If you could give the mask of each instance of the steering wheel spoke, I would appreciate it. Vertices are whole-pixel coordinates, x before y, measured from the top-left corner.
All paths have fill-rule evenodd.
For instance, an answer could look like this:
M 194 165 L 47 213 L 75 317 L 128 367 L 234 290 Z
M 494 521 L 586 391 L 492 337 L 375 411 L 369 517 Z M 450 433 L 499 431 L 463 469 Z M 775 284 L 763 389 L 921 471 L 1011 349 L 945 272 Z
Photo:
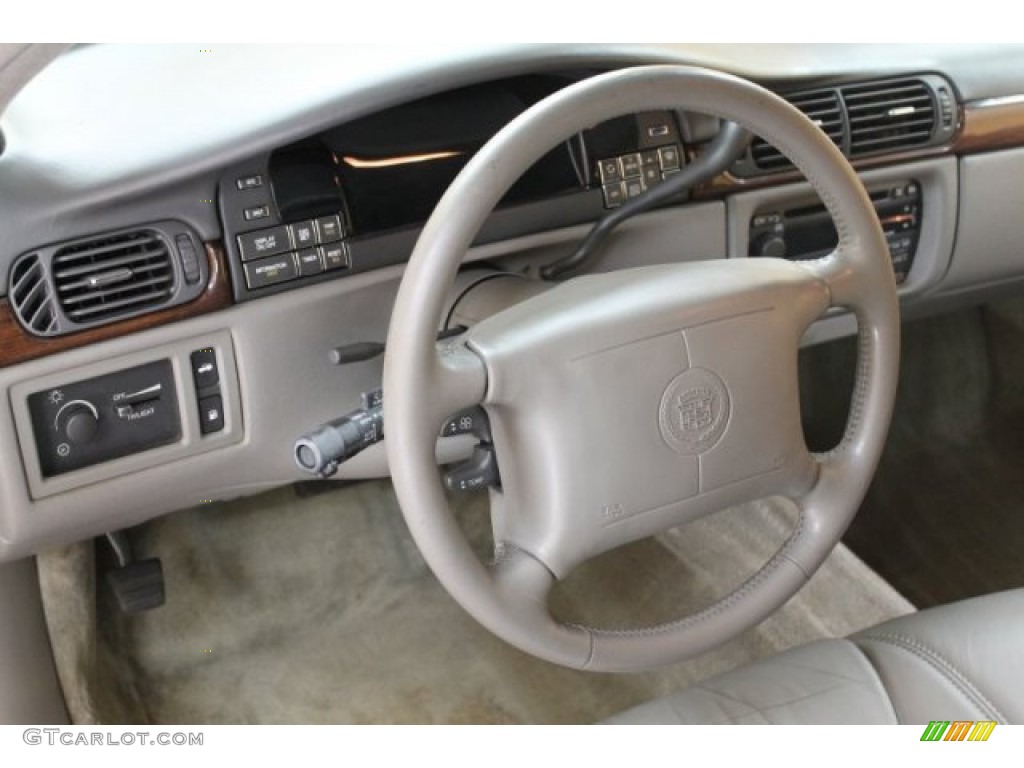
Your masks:
M 513 602 L 521 604 L 521 609 L 531 613 L 538 610 L 550 619 L 547 609 L 548 598 L 555 583 L 554 575 L 537 559 L 525 551 L 505 544 L 499 545 L 498 557 L 490 569 L 497 591 Z
M 862 253 L 863 247 L 850 244 L 842 244 L 827 255 L 818 259 L 800 263 L 803 268 L 827 287 L 830 307 L 854 308 L 862 295 L 863 288 L 859 278 L 860 273 L 856 265 L 865 258 L 866 254 Z
M 514 636 L 517 640 L 516 645 L 526 651 L 544 655 L 546 649 L 557 647 L 565 655 L 575 660 L 574 666 L 583 667 L 588 663 L 592 651 L 590 631 L 581 627 L 564 625 L 553 618 L 548 607 L 548 599 L 555 580 L 553 574 L 536 558 L 522 550 L 506 547 L 490 570 L 495 598 L 500 607 L 493 619 L 502 623 L 502 637 Z
M 431 408 L 438 427 L 447 419 L 457 412 L 483 403 L 487 385 L 487 373 L 484 361 L 472 351 L 461 337 L 437 342 L 432 386 L 430 393 Z

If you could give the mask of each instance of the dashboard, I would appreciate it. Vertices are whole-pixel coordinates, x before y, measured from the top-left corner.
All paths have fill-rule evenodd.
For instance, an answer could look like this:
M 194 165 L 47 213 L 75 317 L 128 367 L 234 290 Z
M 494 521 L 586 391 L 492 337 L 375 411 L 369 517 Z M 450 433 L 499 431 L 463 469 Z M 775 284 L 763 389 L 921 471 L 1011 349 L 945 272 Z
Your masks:
M 470 158 L 495 133 L 541 99 L 573 83 L 576 78 L 527 76 L 502 80 L 441 93 L 345 123 L 231 167 L 218 179 L 219 205 L 235 301 L 244 301 L 336 277 L 335 270 L 350 274 L 405 262 L 420 228 L 454 178 Z M 515 184 L 499 206 L 495 222 L 481 233 L 480 243 L 591 221 L 604 210 L 619 206 L 680 170 L 683 159 L 680 127 L 676 114 L 668 110 L 618 118 L 571 137 L 550 151 Z M 631 164 L 620 167 L 623 156 Z
M 705 65 L 747 76 L 788 99 L 831 137 L 857 169 L 884 226 L 905 319 L 982 301 L 1024 288 L 1020 179 L 1024 170 L 1024 47 L 867 46 L 853 57 L 845 46 L 797 46 L 753 46 L 588 46 L 474 46 L 447 50 L 376 47 L 228 47 L 203 58 L 187 47 L 87 46 L 66 51 L 20 93 L 0 120 L 0 386 L 8 403 L 0 421 L 0 561 L 127 526 L 182 508 L 244 495 L 303 479 L 290 450 L 298 435 L 357 407 L 380 385 L 383 343 L 399 278 L 424 222 L 464 163 L 498 130 L 550 94 L 595 74 L 624 66 L 665 63 Z M 722 129 L 719 119 L 666 105 L 664 110 L 625 115 L 564 139 L 526 173 L 493 213 L 465 259 L 467 269 L 530 276 L 572 253 L 595 224 L 696 163 Z M 704 259 L 820 256 L 834 246 L 835 232 L 821 202 L 776 148 L 756 139 L 727 169 L 622 222 L 577 274 Z M 341 480 L 387 475 L 386 457 L 379 442 L 340 467 Z M 815 323 L 804 343 L 813 344 L 856 332 L 855 319 L 838 311 Z M 466 458 L 475 443 L 470 434 L 438 438 L 439 463 Z M 281 63 L 269 72 L 259 66 L 268 56 Z M 258 84 L 244 74 L 260 69 Z

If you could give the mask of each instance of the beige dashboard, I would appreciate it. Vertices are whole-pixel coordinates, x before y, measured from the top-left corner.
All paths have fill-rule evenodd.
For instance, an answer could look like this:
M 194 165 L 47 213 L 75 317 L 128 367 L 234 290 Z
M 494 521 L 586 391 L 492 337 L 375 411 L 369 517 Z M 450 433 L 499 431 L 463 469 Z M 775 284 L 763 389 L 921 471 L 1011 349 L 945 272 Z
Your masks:
M 184 220 L 203 241 L 209 261 L 208 278 L 199 299 L 63 337 L 39 339 L 22 328 L 7 299 L 0 299 L 0 387 L 9 405 L 0 412 L 0 560 L 12 560 L 43 549 L 132 525 L 178 509 L 245 495 L 303 479 L 291 452 L 298 434 L 360 406 L 360 395 L 380 386 L 381 357 L 337 366 L 330 352 L 346 345 L 383 341 L 403 264 L 391 263 L 240 302 L 237 290 L 238 265 L 228 258 L 222 222 L 214 205 L 226 170 L 276 146 L 418 96 L 424 70 L 448 74 L 434 87 L 439 90 L 545 67 L 581 72 L 633 63 L 702 61 L 752 74 L 783 90 L 794 81 L 779 70 L 756 73 L 748 51 L 740 61 L 733 49 L 594 48 L 469 50 L 428 63 L 389 59 L 384 51 L 346 78 L 328 74 L 331 99 L 304 91 L 269 118 L 241 110 L 233 133 L 219 116 L 206 138 L 189 145 L 185 133 L 161 127 L 163 143 L 183 142 L 180 148 L 157 147 L 154 136 L 135 139 L 113 167 L 102 171 L 72 156 L 65 137 L 55 140 L 52 126 L 26 139 L 32 124 L 58 124 L 69 105 L 53 106 L 47 99 L 74 77 L 65 61 L 17 100 L 1 124 L 7 145 L 0 162 L 0 226 L 14 233 L 0 254 L 4 264 L 38 245 L 159 219 Z M 930 151 L 867 159 L 857 167 L 868 191 L 919 185 L 922 204 L 916 256 L 900 291 L 905 318 L 981 301 L 1024 285 L 1019 243 L 1024 242 L 1020 181 L 1024 176 L 1024 96 L 1024 53 L 1019 67 L 985 77 L 985 59 L 966 65 L 962 53 L 936 50 L 907 49 L 887 66 L 893 72 L 940 71 L 961 90 L 956 138 Z M 181 431 L 164 444 L 54 475 L 45 472 L 29 398 L 162 360 L 171 366 L 165 386 Z M 808 186 L 790 173 L 748 180 L 725 175 L 701 186 L 689 200 L 637 216 L 615 231 L 588 270 L 599 271 L 692 260 L 748 257 L 752 220 L 768 211 L 801 209 L 814 203 Z M 592 226 L 588 220 L 516 231 L 515 216 L 543 217 L 543 200 L 501 212 L 503 231 L 467 254 L 466 261 L 517 272 L 534 269 L 566 253 Z M 204 389 L 196 383 L 191 355 L 201 349 L 215 349 L 222 428 L 207 435 L 202 429 Z M 382 443 L 341 466 L 339 479 L 387 475 Z M 850 316 L 837 313 L 816 323 L 805 343 L 815 343 L 856 332 Z M 822 67 L 814 82 L 867 75 L 838 70 L 837 58 L 812 49 L 808 58 Z M 474 443 L 470 437 L 438 439 L 439 463 L 465 457 Z M 110 52 L 73 51 L 84 71 L 109 67 Z M 381 249 L 409 248 L 416 236 L 414 228 L 378 242 Z M 90 115 L 81 141 L 103 142 L 99 116 Z M 37 153 L 52 139 L 50 168 L 67 167 L 63 178 L 48 174 Z M 362 86 L 369 82 L 382 84 L 374 102 Z M 880 52 L 875 52 L 870 74 L 884 71 Z M 765 69 L 772 70 L 772 51 L 764 50 Z M 227 71 L 210 75 L 221 86 Z

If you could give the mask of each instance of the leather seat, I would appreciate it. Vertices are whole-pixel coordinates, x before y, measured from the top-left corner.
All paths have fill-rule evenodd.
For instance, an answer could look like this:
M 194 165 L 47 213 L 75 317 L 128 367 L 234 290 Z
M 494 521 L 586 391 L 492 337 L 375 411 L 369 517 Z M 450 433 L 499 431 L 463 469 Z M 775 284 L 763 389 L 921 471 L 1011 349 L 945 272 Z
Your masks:
M 610 724 L 765 724 L 926 724 L 932 720 L 992 720 L 1001 723 L 1024 723 L 1024 588 L 964 601 L 892 620 L 844 639 L 829 639 L 801 646 L 710 679 L 681 693 L 641 705 L 611 718 Z

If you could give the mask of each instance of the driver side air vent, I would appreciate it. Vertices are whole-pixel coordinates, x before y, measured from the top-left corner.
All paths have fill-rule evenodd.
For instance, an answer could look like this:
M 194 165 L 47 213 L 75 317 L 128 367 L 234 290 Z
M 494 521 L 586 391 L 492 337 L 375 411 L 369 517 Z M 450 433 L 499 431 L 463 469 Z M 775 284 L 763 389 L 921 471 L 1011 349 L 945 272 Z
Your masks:
M 21 256 L 15 263 L 11 272 L 8 292 L 13 310 L 24 327 L 33 334 L 43 336 L 60 335 L 143 314 L 194 299 L 202 292 L 209 273 L 208 265 L 197 255 L 202 252 L 201 241 L 190 228 L 178 222 L 168 221 L 45 247 Z
M 58 301 L 68 319 L 77 323 L 104 321 L 144 308 L 165 303 L 172 295 L 175 277 L 167 244 L 156 232 L 143 230 L 59 248 L 53 257 L 52 266 Z
M 942 76 L 922 75 L 861 83 L 851 83 L 782 95 L 824 131 L 848 159 L 875 157 L 942 146 L 951 141 L 957 129 L 957 107 L 952 86 Z M 730 168 L 733 175 L 742 178 L 791 170 L 793 166 L 779 150 L 761 138 L 755 138 L 746 154 Z

